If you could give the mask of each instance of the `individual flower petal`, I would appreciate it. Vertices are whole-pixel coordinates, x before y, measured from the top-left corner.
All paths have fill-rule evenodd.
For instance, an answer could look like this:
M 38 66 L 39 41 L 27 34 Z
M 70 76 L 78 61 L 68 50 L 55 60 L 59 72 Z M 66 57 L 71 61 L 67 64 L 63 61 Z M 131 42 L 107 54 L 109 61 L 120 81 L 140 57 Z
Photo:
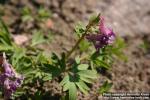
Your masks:
M 112 44 L 115 40 L 116 37 L 114 33 L 113 32 L 107 36 L 109 37 L 108 44 Z
M 2 73 L 1 75 L 0 73 L 0 85 L 3 85 L 6 78 L 6 75 Z
M 102 34 L 106 34 L 107 35 L 112 34 L 112 32 L 113 32 L 111 28 L 106 27 L 104 23 L 105 19 L 104 21 L 104 17 L 100 17 L 99 30 Z
M 6 89 L 10 89 L 9 83 L 9 79 L 7 77 L 6 80 L 4 82 L 4 88 Z
M 12 69 L 12 66 L 7 62 L 5 54 L 4 53 L 4 58 L 2 66 L 4 69 L 5 75 L 10 77 L 15 75 L 15 73 Z

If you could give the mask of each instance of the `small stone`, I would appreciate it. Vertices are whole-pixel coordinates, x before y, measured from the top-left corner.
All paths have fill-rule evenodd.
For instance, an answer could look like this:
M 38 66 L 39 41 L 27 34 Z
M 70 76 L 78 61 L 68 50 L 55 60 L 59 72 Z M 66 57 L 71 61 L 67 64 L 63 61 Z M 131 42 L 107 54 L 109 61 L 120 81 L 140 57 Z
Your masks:
M 29 38 L 25 35 L 21 34 L 22 35 L 13 35 L 14 42 L 18 45 L 21 45 L 28 41 Z
M 46 27 L 50 29 L 53 28 L 53 21 L 50 19 L 48 19 L 45 23 Z

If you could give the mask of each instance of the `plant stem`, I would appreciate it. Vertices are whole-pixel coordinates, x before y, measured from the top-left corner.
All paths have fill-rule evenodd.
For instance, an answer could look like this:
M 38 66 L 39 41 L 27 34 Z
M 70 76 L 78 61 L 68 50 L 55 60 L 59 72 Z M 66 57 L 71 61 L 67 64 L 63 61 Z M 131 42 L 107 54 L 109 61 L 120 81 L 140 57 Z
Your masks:
M 84 33 L 79 39 L 73 47 L 68 53 L 66 56 L 66 59 L 68 59 L 76 48 L 77 48 L 81 41 L 83 40 L 91 26 L 91 23 L 89 23 L 86 27 L 86 29 Z
M 66 60 L 70 57 L 73 52 L 74 50 L 75 52 L 75 50 L 78 46 L 80 43 L 84 38 L 91 27 L 92 26 L 94 25 L 96 20 L 91 20 L 90 22 L 89 20 L 88 26 L 87 24 L 86 29 L 84 33 L 79 39 L 74 46 L 68 53 L 66 56 Z M 98 19 L 100 15 L 100 12 L 97 17 Z

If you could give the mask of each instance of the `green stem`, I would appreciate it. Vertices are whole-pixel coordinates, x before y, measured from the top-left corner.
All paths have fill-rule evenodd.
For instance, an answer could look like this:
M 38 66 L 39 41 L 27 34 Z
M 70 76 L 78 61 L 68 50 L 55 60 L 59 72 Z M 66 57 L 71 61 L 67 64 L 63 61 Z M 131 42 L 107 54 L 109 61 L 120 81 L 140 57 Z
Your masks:
M 66 59 L 68 59 L 71 55 L 73 52 L 74 50 L 75 52 L 75 50 L 78 46 L 82 40 L 83 40 L 91 26 L 91 23 L 89 23 L 86 27 L 86 29 L 84 33 L 79 39 L 74 46 L 68 53 L 66 56 Z
M 76 43 L 72 49 L 70 50 L 66 56 L 66 60 L 70 57 L 73 52 L 74 50 L 75 52 L 75 50 L 78 46 L 80 43 L 84 38 L 92 25 L 94 25 L 95 21 L 96 21 L 98 20 L 96 19 L 100 17 L 100 12 L 97 17 L 97 18 L 93 20 L 91 21 L 89 21 L 88 26 L 87 24 L 86 29 L 84 33 Z

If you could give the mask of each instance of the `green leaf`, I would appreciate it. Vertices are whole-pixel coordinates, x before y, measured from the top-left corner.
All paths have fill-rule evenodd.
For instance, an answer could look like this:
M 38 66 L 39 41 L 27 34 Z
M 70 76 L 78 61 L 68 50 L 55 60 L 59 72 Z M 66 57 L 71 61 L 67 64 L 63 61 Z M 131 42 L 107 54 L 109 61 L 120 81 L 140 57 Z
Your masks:
M 10 34 L 8 29 L 6 25 L 2 19 L 0 17 L 0 24 L 2 25 L 0 25 L 3 30 L 4 31 L 6 31 L 3 33 L 7 34 L 8 39 L 9 38 L 9 34 Z
M 88 94 L 88 92 L 86 92 L 90 89 L 89 88 L 84 82 L 80 80 L 79 82 L 76 82 L 76 84 L 79 88 L 84 94 Z
M 82 23 L 78 23 L 75 28 L 75 32 L 77 35 L 77 36 L 81 37 L 84 33 L 85 32 L 85 28 L 83 24 Z
M 25 49 L 19 48 L 15 48 L 15 51 L 12 57 L 12 64 L 15 68 L 18 62 L 19 64 L 19 60 L 23 58 L 24 55 L 25 57 Z
M 80 63 L 80 59 L 78 55 L 76 58 L 75 56 L 75 60 L 78 65 Z
M 27 68 L 29 69 L 25 69 L 27 70 L 22 73 L 26 76 L 34 74 L 36 76 L 35 74 L 39 71 L 35 70 L 31 69 L 33 68 Z
M 97 74 L 96 71 L 86 70 L 82 70 L 77 73 L 77 74 L 84 77 L 93 79 L 97 78 Z
M 45 40 L 44 37 L 43 32 L 42 34 L 39 30 L 38 32 L 36 31 L 35 31 L 32 37 L 32 41 L 31 46 L 33 46 L 46 42 L 46 38 Z
M 111 88 L 113 84 L 112 83 L 108 83 L 108 81 L 105 81 L 103 85 L 100 87 L 99 92 L 101 94 L 102 94 L 109 91 Z
M 35 59 L 36 63 L 48 63 L 48 59 L 50 58 L 46 57 L 49 55 L 43 54 L 45 53 L 42 52 L 38 53 L 37 57 Z
M 54 53 L 52 53 L 51 57 L 53 64 L 54 64 L 58 66 L 59 66 L 60 63 L 61 65 L 59 57 Z
M 77 88 L 74 81 L 76 79 L 73 79 L 74 77 L 70 75 L 66 75 L 63 80 L 62 80 L 60 84 L 63 85 L 63 91 L 67 91 L 68 89 L 69 93 L 68 91 L 69 95 L 69 100 L 76 100 L 77 94 Z
M 120 59 L 126 61 L 128 60 L 127 56 L 121 51 L 114 48 L 112 49 L 113 55 L 114 55 Z
M 86 41 L 85 39 L 81 41 L 79 45 L 79 47 L 82 52 L 87 50 L 89 48 L 90 44 L 87 40 Z
M 97 54 L 97 52 L 95 52 L 91 55 L 90 59 L 93 60 L 97 59 L 100 55 Z
M 84 76 L 80 76 L 80 79 L 87 83 L 93 83 L 93 80 L 85 77 Z
M 12 51 L 13 49 L 13 47 L 8 45 L 0 44 L 0 51 Z
M 50 74 L 46 74 L 42 80 L 47 81 L 52 79 L 52 75 L 49 73 Z
M 57 65 L 57 69 L 58 67 L 60 71 L 61 71 L 65 70 L 66 66 L 65 55 L 65 53 L 63 53 L 61 54 L 61 58 L 60 58 L 54 53 L 52 53 L 51 60 L 52 58 L 52 62 L 56 67 Z
M 125 42 L 121 37 L 117 37 L 115 43 L 114 42 L 115 46 L 115 49 L 117 47 L 119 49 L 127 47 L 126 46 Z
M 60 85 L 63 85 L 69 81 L 69 75 L 66 75 L 60 83 Z
M 63 90 L 63 91 L 67 91 L 69 89 L 70 85 L 71 82 L 68 81 L 65 85 L 64 83 Z
M 88 70 L 86 69 L 90 66 L 86 64 L 81 64 L 79 65 L 78 66 L 78 70 Z
M 90 17 L 90 22 L 93 24 L 98 24 L 100 19 L 100 14 L 98 15 L 94 15 Z
M 23 7 L 21 10 L 22 15 L 25 15 L 23 16 L 27 15 L 31 15 L 31 9 L 27 7 Z
M 70 83 L 69 88 L 69 100 L 76 100 L 77 96 L 77 89 L 75 84 L 74 83 Z
M 52 78 L 59 76 L 61 74 L 62 70 L 56 66 L 54 66 L 48 65 L 51 67 L 46 68 L 45 72 L 46 71 L 47 72 L 48 70 L 50 74 L 51 73 L 52 74 Z
M 69 93 L 69 100 L 76 100 L 73 98 L 76 98 L 77 87 L 85 94 L 87 94 L 89 89 L 89 88 L 86 83 L 92 83 L 95 78 L 97 78 L 97 72 L 94 70 L 87 70 L 89 66 L 86 64 L 77 64 L 76 62 L 80 62 L 79 56 L 78 58 L 76 58 L 77 61 L 74 63 L 72 68 L 69 73 L 69 75 L 66 75 L 63 80 L 62 80 L 60 84 L 63 86 L 63 91 L 67 91 L 68 89 Z
M 2 44 L 12 45 L 10 37 L 10 34 L 7 27 L 2 19 L 0 17 L 0 42 L 4 43 Z
M 90 90 L 90 89 L 81 79 L 79 82 L 80 87 L 81 86 L 86 90 Z
M 35 73 L 35 77 L 40 77 L 41 75 L 41 73 L 37 71 L 37 73 Z
M 33 20 L 33 17 L 29 15 L 24 16 L 22 18 L 23 22 L 29 21 Z
M 121 37 L 117 37 L 115 43 L 114 42 L 114 47 L 110 49 L 111 53 L 115 56 L 122 60 L 127 61 L 127 57 L 123 52 L 123 50 L 126 46 L 125 42 Z
M 41 91 L 37 91 L 34 95 L 35 100 L 42 100 L 42 95 Z
M 42 7 L 41 6 L 39 10 L 38 8 L 38 14 L 39 18 L 50 18 L 51 14 L 51 12 Z
M 27 7 L 23 7 L 21 10 L 22 18 L 23 22 L 35 20 L 34 19 L 33 17 L 35 16 L 32 16 L 32 14 L 31 9 Z
M 108 65 L 104 60 L 98 60 L 98 59 L 93 62 L 99 67 L 103 67 L 107 69 L 111 68 L 110 67 L 109 63 Z
M 66 66 L 66 60 L 65 62 L 66 56 L 65 58 L 65 53 L 62 53 L 61 56 L 61 58 L 59 62 L 60 66 L 62 70 L 65 70 Z

